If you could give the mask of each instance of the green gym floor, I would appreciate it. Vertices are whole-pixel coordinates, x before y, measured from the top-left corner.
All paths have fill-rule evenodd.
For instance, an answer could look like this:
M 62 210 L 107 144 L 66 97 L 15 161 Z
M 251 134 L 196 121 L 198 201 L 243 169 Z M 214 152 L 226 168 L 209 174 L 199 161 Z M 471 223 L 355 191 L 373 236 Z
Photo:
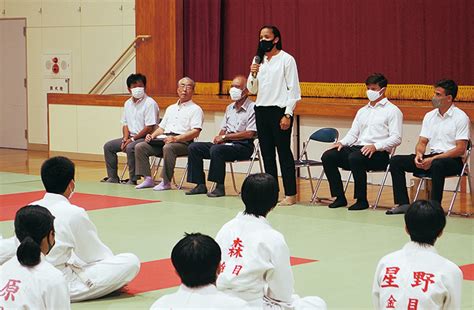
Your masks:
M 349 212 L 344 208 L 332 210 L 324 206 L 297 205 L 293 207 L 277 207 L 269 214 L 269 220 L 274 228 L 283 233 L 293 256 L 317 261 L 294 266 L 295 292 L 301 296 L 316 295 L 322 297 L 330 309 L 372 309 L 371 290 L 374 272 L 377 262 L 383 255 L 401 248 L 409 239 L 404 230 L 403 216 L 386 216 L 382 210 L 355 212 Z M 174 190 L 158 193 L 149 189 L 137 191 L 132 186 L 85 181 L 78 178 L 75 192 L 90 194 L 159 201 L 129 206 L 112 207 L 87 211 L 90 217 L 97 227 L 100 237 L 115 253 L 128 252 L 136 254 L 143 263 L 169 258 L 172 247 L 186 232 L 200 232 L 214 237 L 221 226 L 241 211 L 243 206 L 237 195 L 213 199 L 203 196 L 185 196 L 182 190 Z M 462 309 L 474 309 L 474 271 L 474 228 L 472 219 L 449 216 L 444 234 L 436 245 L 439 253 L 460 266 L 467 265 L 463 284 Z M 111 296 L 97 300 L 72 304 L 72 309 L 148 309 L 158 297 L 176 290 L 176 286 L 131 295 L 125 294 Z M 8 194 L 35 192 L 43 190 L 39 176 L 18 173 L 0 172 L 0 215 L 5 206 Z M 4 218 L 0 223 L 0 228 L 4 237 L 13 236 L 13 221 Z M 160 280 L 160 272 L 142 276 L 149 283 Z M 98 195 L 97 199 L 111 199 Z M 93 204 L 95 199 L 88 199 L 88 203 Z

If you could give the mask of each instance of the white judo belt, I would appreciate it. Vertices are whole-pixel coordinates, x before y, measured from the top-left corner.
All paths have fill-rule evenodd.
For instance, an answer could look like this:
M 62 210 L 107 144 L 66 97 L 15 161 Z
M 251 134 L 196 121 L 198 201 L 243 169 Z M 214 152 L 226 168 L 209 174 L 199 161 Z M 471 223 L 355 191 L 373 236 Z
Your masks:
M 78 277 L 84 284 L 90 288 L 92 288 L 95 284 L 88 278 L 83 269 L 79 266 L 78 266 L 71 264 L 66 263 L 66 267 L 69 267 Z

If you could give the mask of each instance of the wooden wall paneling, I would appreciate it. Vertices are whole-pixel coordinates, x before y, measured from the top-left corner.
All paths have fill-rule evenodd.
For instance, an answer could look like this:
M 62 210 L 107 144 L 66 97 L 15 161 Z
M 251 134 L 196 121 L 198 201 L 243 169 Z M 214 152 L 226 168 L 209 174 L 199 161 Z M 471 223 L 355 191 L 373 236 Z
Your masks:
M 151 35 L 152 37 L 144 42 L 138 43 L 141 45 L 137 48 L 136 67 L 136 71 L 147 75 L 147 91 L 149 94 L 166 95 L 176 95 L 176 84 L 177 80 L 182 77 L 183 71 L 183 0 L 136 0 L 136 35 Z

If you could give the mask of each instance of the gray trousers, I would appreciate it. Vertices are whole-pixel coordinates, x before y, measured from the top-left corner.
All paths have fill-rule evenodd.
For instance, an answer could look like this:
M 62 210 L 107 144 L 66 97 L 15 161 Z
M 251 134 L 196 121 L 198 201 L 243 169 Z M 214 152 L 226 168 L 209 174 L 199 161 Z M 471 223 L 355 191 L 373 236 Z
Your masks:
M 104 151 L 104 156 L 106 164 L 107 172 L 107 176 L 110 178 L 118 178 L 117 169 L 118 160 L 117 157 L 117 153 L 122 151 L 120 147 L 122 143 L 122 138 L 118 138 L 107 142 L 103 147 Z M 144 141 L 143 138 L 135 141 L 126 146 L 125 152 L 127 155 L 127 164 L 129 168 L 129 176 L 130 180 L 136 181 L 137 177 L 135 173 L 135 146 L 139 143 Z
M 142 142 L 135 147 L 136 173 L 139 176 L 151 176 L 151 173 L 149 160 L 149 156 L 157 156 L 163 158 L 163 167 L 161 171 L 161 177 L 164 182 L 169 182 L 172 180 L 177 157 L 188 155 L 188 146 L 191 142 L 177 142 L 160 145 L 151 145 L 146 142 Z

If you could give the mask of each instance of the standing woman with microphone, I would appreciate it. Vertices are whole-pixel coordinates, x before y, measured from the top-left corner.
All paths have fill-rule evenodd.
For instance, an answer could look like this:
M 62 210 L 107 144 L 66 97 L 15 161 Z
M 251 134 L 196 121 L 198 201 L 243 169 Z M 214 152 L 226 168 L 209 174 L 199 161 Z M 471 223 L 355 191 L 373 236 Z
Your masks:
M 62 272 L 46 261 L 45 257 L 55 244 L 54 217 L 46 208 L 36 205 L 30 205 L 17 210 L 14 223 L 16 237 L 20 243 L 16 251 L 16 255 L 0 267 L 0 309 L 70 309 L 70 299 L 68 286 Z
M 301 98 L 301 94 L 296 63 L 291 55 L 282 50 L 282 43 L 280 31 L 274 26 L 264 26 L 260 29 L 259 36 L 260 41 L 257 50 L 257 54 L 250 68 L 250 73 L 247 84 L 248 91 L 257 95 L 255 111 L 257 129 L 266 173 L 270 174 L 278 180 L 275 149 L 277 149 L 285 194 L 285 198 L 277 205 L 284 206 L 296 204 L 296 180 L 294 160 L 290 145 L 293 114 L 296 104 Z

